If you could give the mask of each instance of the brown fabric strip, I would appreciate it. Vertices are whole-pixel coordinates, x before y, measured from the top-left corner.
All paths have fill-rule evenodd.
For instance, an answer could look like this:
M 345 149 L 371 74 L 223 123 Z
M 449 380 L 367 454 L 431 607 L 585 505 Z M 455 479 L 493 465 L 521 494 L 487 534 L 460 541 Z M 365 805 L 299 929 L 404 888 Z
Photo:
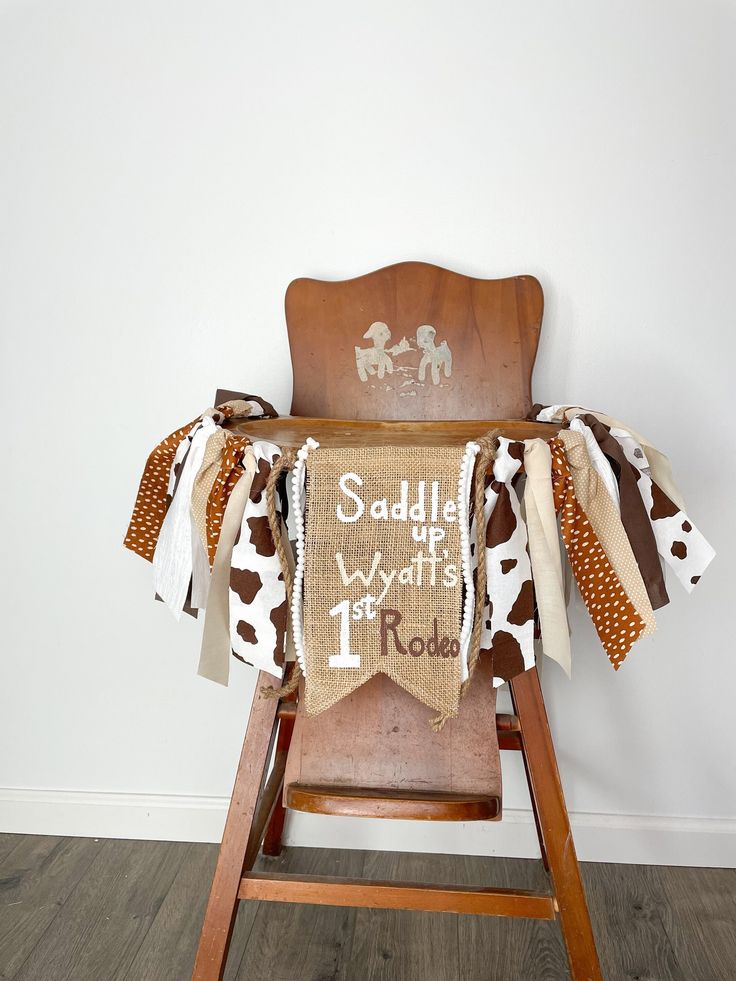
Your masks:
M 279 414 L 272 405 L 260 396 L 231 390 L 217 389 L 215 400 L 216 405 L 226 404 L 235 401 L 255 402 L 261 407 L 262 411 L 260 415 L 261 418 L 278 418 Z M 253 413 L 253 418 L 259 418 L 259 413 Z
M 591 430 L 599 446 L 608 459 L 618 482 L 621 508 L 621 518 L 637 562 L 653 609 L 660 609 L 669 603 L 655 538 L 637 483 L 637 476 L 625 456 L 622 446 L 610 433 L 610 428 L 598 420 L 594 415 L 586 413 L 581 417 Z

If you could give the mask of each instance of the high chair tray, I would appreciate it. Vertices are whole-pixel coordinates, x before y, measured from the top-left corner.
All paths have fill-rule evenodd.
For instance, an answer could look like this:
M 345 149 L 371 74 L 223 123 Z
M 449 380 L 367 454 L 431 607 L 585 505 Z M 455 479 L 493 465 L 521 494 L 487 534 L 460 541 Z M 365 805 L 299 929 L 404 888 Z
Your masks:
M 252 439 L 266 439 L 281 447 L 299 448 L 309 436 L 325 447 L 396 446 L 437 446 L 460 445 L 496 429 L 509 438 L 519 440 L 537 437 L 549 439 L 559 431 L 559 425 L 516 419 L 508 420 L 397 421 L 351 420 L 317 418 L 293 416 L 285 416 L 272 419 L 241 419 L 227 425 L 232 431 L 248 435 Z

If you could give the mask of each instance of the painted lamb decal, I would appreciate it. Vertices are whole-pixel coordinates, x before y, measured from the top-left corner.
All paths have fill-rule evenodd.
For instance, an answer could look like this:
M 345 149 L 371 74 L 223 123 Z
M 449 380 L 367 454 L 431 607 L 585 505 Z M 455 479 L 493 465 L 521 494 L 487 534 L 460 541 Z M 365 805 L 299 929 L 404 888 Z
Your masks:
M 362 348 L 355 346 L 356 365 L 361 381 L 366 382 L 369 375 L 377 374 L 378 378 L 382 379 L 386 373 L 392 373 L 394 369 L 392 357 L 411 349 L 406 337 L 387 351 L 384 347 L 391 336 L 391 331 L 384 322 L 375 321 L 368 329 L 363 336 L 364 339 L 369 339 L 373 341 L 373 348 Z
M 452 355 L 447 341 L 443 340 L 439 345 L 435 345 L 436 329 L 430 325 L 422 325 L 417 329 L 416 336 L 417 345 L 424 353 L 419 365 L 418 374 L 420 384 L 424 382 L 427 367 L 430 367 L 433 385 L 438 385 L 440 381 L 440 366 L 444 369 L 445 378 L 450 378 L 452 370 Z
M 424 385 L 428 368 L 433 385 L 440 385 L 441 370 L 447 380 L 452 372 L 452 352 L 446 340 L 435 344 L 436 330 L 434 326 L 427 324 L 417 327 L 415 343 L 404 337 L 395 345 L 386 347 L 391 338 L 391 332 L 386 322 L 374 321 L 363 335 L 363 339 L 373 341 L 373 347 L 355 347 L 356 367 L 360 381 L 366 383 L 372 375 L 380 380 L 395 371 L 408 377 L 401 383 L 401 387 Z M 394 359 L 407 352 L 423 353 L 417 368 L 411 365 L 396 365 Z

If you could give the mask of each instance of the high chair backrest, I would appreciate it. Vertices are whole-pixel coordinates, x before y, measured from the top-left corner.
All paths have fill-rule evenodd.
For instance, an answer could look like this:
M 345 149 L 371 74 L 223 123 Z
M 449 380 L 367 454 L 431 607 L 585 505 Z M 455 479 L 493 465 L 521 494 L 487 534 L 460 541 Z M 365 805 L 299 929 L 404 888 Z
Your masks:
M 491 281 L 476 279 L 423 263 L 406 261 L 345 282 L 296 279 L 286 291 L 286 312 L 294 374 L 293 415 L 342 420 L 435 421 L 438 432 L 449 419 L 520 419 L 531 409 L 531 375 L 538 344 L 543 304 L 541 285 L 531 275 Z M 309 718 L 300 706 L 286 768 L 285 799 L 291 808 L 345 814 L 346 801 L 320 791 L 305 802 L 303 786 L 356 786 L 405 792 L 480 793 L 485 807 L 498 806 L 498 757 L 489 751 L 489 739 L 494 738 L 495 700 L 489 659 L 482 658 L 460 715 L 438 733 L 429 730 L 430 710 L 382 674 L 378 675 L 320 715 Z M 360 794 L 352 803 L 362 814 L 407 816 L 380 794 Z M 430 803 L 432 819 L 447 819 L 446 803 L 440 797 Z
M 476 279 L 422 262 L 402 262 L 350 280 L 332 282 L 305 278 L 293 280 L 286 293 L 286 315 L 294 374 L 292 415 L 344 419 L 416 420 L 524 418 L 532 406 L 531 377 L 537 350 L 543 310 L 543 292 L 536 278 L 526 275 L 496 280 Z

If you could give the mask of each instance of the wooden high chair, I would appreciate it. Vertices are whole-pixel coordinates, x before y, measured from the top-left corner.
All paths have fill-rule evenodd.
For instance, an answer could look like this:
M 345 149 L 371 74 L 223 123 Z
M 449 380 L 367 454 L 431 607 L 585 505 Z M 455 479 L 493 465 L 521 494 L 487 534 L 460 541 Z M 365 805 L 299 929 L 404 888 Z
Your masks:
M 195 964 L 193 981 L 218 981 L 222 978 L 239 899 L 560 919 L 573 981 L 596 981 L 601 975 L 536 667 L 514 677 L 510 684 L 514 715 L 497 714 L 488 658 L 482 660 L 458 715 L 437 734 L 429 732 L 430 710 L 381 674 L 324 713 L 308 719 L 297 699 L 278 702 L 259 693 L 274 680 L 263 672 L 259 674 Z M 422 263 L 401 263 L 343 283 L 296 279 L 286 293 L 286 315 L 294 372 L 293 417 L 237 424 L 253 438 L 268 438 L 282 446 L 300 446 L 310 434 L 324 445 L 461 444 L 498 426 L 515 439 L 554 435 L 557 427 L 523 421 L 531 407 L 531 377 L 541 326 L 543 299 L 540 283 L 529 275 L 500 280 L 478 280 Z M 261 844 L 266 855 L 280 853 L 285 807 L 316 813 L 424 820 L 491 820 L 500 818 L 500 782 L 484 748 L 484 735 L 495 722 L 500 749 L 522 752 L 543 862 L 551 883 L 548 893 L 252 872 Z

